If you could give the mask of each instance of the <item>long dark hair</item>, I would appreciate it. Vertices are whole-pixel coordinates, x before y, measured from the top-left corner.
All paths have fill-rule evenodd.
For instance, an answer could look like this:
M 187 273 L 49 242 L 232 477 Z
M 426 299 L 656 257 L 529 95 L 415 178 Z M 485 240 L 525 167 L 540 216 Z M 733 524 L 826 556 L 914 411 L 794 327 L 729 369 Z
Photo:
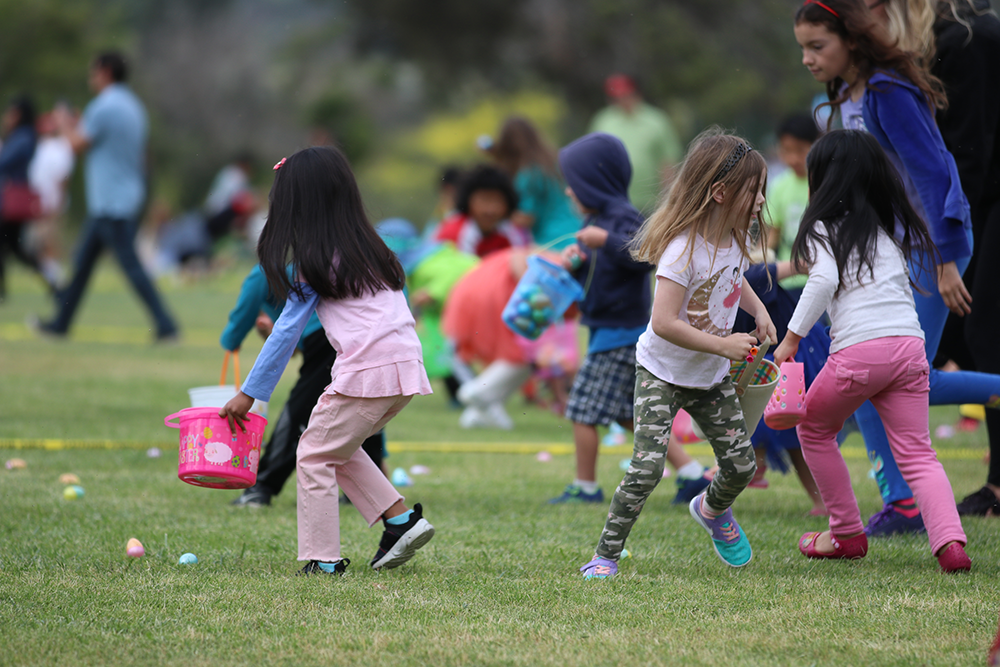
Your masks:
M 537 129 L 527 118 L 513 115 L 504 122 L 497 140 L 491 151 L 499 166 L 512 178 L 523 168 L 537 166 L 552 176 L 556 176 L 558 172 L 556 151 L 546 143 Z
M 288 157 L 276 172 L 270 195 L 268 217 L 258 243 L 257 253 L 271 291 L 282 296 L 293 290 L 301 297 L 303 290 L 288 276 L 287 267 L 291 261 L 296 281 L 300 275 L 322 298 L 336 299 L 355 298 L 383 289 L 402 290 L 406 277 L 397 258 L 379 237 L 367 217 L 356 181 L 347 159 L 337 148 L 324 146 L 304 149 Z
M 935 264 L 937 252 L 926 225 L 909 202 L 900 176 L 875 138 L 867 132 L 855 130 L 836 130 L 825 135 L 814 144 L 807 157 L 809 200 L 792 247 L 791 258 L 793 263 L 811 264 L 815 259 L 810 247 L 811 242 L 827 246 L 837 262 L 839 276 L 838 292 L 844 284 L 852 255 L 857 252 L 858 263 L 855 277 L 859 283 L 866 272 L 873 278 L 879 228 L 897 244 L 906 258 L 915 260 L 922 271 L 933 270 L 933 266 L 924 266 L 925 257 Z M 825 235 L 820 234 L 816 226 L 821 220 L 827 231 Z M 916 286 L 915 277 L 910 275 L 910 284 Z
M 858 69 L 858 76 L 868 81 L 877 69 L 892 70 L 918 87 L 924 96 L 932 113 L 934 108 L 947 108 L 947 98 L 943 85 L 939 79 L 920 66 L 913 55 L 901 49 L 896 41 L 891 38 L 887 30 L 872 14 L 865 3 L 859 0 L 824 0 L 823 4 L 811 2 L 802 5 L 795 14 L 794 25 L 805 23 L 824 26 L 831 32 L 838 35 L 851 50 L 853 63 Z M 827 94 L 829 102 L 823 105 L 838 108 L 849 98 L 850 90 L 841 91 L 844 81 L 839 77 L 826 83 Z M 832 114 L 826 126 L 830 130 Z

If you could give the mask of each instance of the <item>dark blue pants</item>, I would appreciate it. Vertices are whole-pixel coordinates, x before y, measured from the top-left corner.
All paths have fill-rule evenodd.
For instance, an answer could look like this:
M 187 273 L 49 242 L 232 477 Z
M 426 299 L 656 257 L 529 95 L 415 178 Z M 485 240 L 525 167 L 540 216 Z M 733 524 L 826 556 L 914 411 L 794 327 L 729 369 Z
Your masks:
M 57 295 L 58 314 L 50 324 L 51 331 L 64 333 L 69 330 L 97 261 L 105 248 L 110 248 L 130 283 L 151 313 L 156 323 L 156 333 L 158 337 L 170 335 L 177 332 L 177 327 L 164 305 L 155 287 L 140 262 L 135 250 L 134 240 L 137 224 L 132 220 L 104 217 L 91 217 L 86 220 L 77 249 L 75 272 L 69 286 Z
M 855 414 L 860 429 L 864 438 L 867 450 L 874 467 L 879 488 L 885 504 L 912 497 L 912 491 L 903 479 L 890 449 L 881 420 L 870 402 L 866 402 Z M 930 376 L 929 405 L 962 404 L 991 404 L 1000 396 L 1000 374 L 964 371 L 958 372 L 944 372 L 932 369 Z M 917 278 L 917 283 L 930 294 L 924 295 L 914 292 L 914 299 L 920 322 L 925 334 L 925 349 L 929 363 L 934 359 L 949 312 L 937 290 L 935 276 L 926 271 L 921 272 L 911 261 L 911 274 Z M 970 260 L 966 258 L 957 262 L 959 271 L 964 272 Z M 985 298 L 983 303 L 973 301 L 973 308 L 987 308 L 991 305 Z

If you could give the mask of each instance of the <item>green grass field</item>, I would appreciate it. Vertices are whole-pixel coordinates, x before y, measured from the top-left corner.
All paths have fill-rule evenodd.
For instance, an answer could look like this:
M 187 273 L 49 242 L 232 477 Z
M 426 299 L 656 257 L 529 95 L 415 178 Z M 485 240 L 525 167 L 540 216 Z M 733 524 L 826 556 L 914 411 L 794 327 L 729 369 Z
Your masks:
M 608 507 L 545 505 L 572 476 L 571 430 L 555 416 L 511 400 L 515 432 L 462 431 L 441 395 L 419 398 L 389 426 L 390 468 L 426 464 L 432 470 L 404 492 L 410 502 L 421 502 L 438 531 L 433 541 L 404 567 L 378 574 L 366 568 L 381 535 L 348 506 L 341 521 L 344 552 L 353 562 L 345 578 L 297 578 L 294 485 L 286 488 L 271 508 L 237 509 L 228 504 L 239 492 L 195 488 L 176 479 L 176 431 L 163 426 L 163 417 L 187 405 L 187 388 L 216 383 L 222 356 L 217 340 L 247 266 L 193 285 L 162 285 L 185 330 L 180 345 L 152 346 L 148 317 L 108 261 L 87 296 L 72 336 L 66 342 L 36 339 L 23 324 L 27 314 L 49 315 L 52 307 L 32 277 L 15 269 L 0 314 L 0 459 L 23 458 L 27 469 L 0 473 L 0 665 L 629 665 L 983 665 L 1000 609 L 1000 524 L 991 518 L 965 520 L 974 572 L 967 576 L 942 576 L 923 536 L 873 542 L 868 558 L 858 562 L 808 562 L 795 548 L 802 531 L 823 529 L 825 520 L 804 516 L 810 505 L 794 476 L 770 473 L 770 489 L 745 491 L 734 508 L 755 549 L 754 562 L 737 572 L 722 565 L 684 506 L 672 506 L 672 479 L 654 492 L 627 545 L 632 554 L 615 580 L 583 581 L 576 569 L 590 558 Z M 958 496 L 977 490 L 984 480 L 985 432 L 935 441 Z M 864 516 L 881 507 L 859 439 L 855 435 L 844 445 Z M 622 445 L 602 455 L 600 475 L 606 493 L 613 491 L 631 447 Z M 78 474 L 87 495 L 76 501 L 63 500 L 62 473 Z M 294 360 L 269 407 L 275 418 L 297 374 Z M 129 537 L 141 539 L 147 555 L 138 560 L 125 557 Z M 241 370 L 248 372 L 261 342 L 248 337 Z M 956 420 L 956 409 L 933 409 L 931 426 Z M 185 551 L 198 555 L 198 565 L 177 565 Z M 547 464 L 534 459 L 541 448 L 558 454 Z M 164 448 L 163 458 L 146 457 L 149 446 Z M 704 463 L 711 462 L 703 446 L 693 449 Z

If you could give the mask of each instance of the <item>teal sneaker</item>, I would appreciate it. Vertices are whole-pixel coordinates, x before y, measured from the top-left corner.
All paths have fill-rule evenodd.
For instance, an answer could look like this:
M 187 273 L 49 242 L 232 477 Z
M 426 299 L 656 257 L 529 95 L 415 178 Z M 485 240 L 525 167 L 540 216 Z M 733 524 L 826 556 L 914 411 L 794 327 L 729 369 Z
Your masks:
M 726 564 L 734 568 L 744 566 L 752 560 L 752 551 L 749 541 L 734 518 L 730 507 L 725 513 L 713 519 L 709 519 L 703 516 L 700 509 L 704 492 L 692 499 L 689 505 L 690 514 L 709 534 L 718 557 Z
M 548 504 L 577 503 L 600 503 L 604 502 L 604 495 L 601 489 L 591 494 L 585 493 L 579 485 L 569 484 L 561 495 L 548 501 Z
M 595 554 L 594 558 L 589 562 L 581 567 L 580 569 L 585 579 L 601 578 L 600 579 L 616 576 L 618 572 L 618 562 L 600 557 Z

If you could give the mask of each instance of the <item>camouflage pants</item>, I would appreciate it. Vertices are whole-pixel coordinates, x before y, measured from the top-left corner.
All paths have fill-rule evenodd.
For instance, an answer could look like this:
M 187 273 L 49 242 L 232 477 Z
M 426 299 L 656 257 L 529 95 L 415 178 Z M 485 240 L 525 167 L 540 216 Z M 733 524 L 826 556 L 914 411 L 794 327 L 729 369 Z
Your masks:
M 634 452 L 630 466 L 612 499 L 607 520 L 596 551 L 597 555 L 613 560 L 618 560 L 628 536 L 647 499 L 662 478 L 673 417 L 679 409 L 684 408 L 699 425 L 713 448 L 719 469 L 707 491 L 706 502 L 712 509 L 726 510 L 752 479 L 756 470 L 755 457 L 735 389 L 729 377 L 709 389 L 693 389 L 676 386 L 659 379 L 637 363 L 635 398 Z

